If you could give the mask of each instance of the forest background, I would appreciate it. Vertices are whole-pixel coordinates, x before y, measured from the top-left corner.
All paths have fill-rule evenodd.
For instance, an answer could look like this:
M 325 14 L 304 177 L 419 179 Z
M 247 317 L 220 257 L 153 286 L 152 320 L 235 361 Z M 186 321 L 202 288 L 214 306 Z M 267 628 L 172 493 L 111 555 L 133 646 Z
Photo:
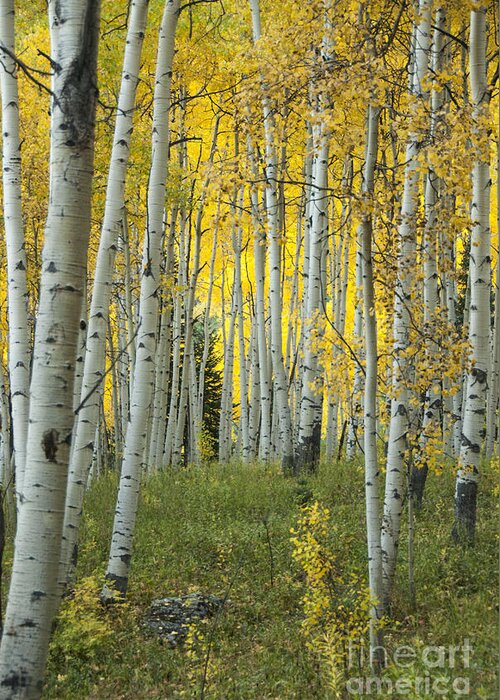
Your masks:
M 44 424 L 43 403 L 35 399 L 38 355 L 29 360 L 37 333 L 43 333 L 43 278 L 58 270 L 42 248 L 47 241 L 81 245 L 69 229 L 58 239 L 47 223 L 68 179 L 56 158 L 57 74 L 67 59 L 55 29 L 60 8 L 35 2 L 16 6 L 15 44 L 1 26 L 5 241 L 0 249 L 7 283 L 0 286 L 2 361 L 2 480 L 10 532 L 21 515 L 15 556 L 55 543 L 39 570 L 52 605 L 34 605 L 33 632 L 22 629 L 23 581 L 33 586 L 33 572 L 15 565 L 6 623 L 18 632 L 2 640 L 0 674 L 9 684 L 26 672 L 10 667 L 21 643 L 38 649 L 28 684 L 40 688 L 53 615 L 65 588 L 74 586 L 76 560 L 86 576 L 102 569 L 79 532 L 85 488 L 89 484 L 82 529 L 87 535 L 103 482 L 118 489 L 102 600 L 122 598 L 127 594 L 141 482 L 162 485 L 161 501 L 186 478 L 195 501 L 203 479 L 240 479 L 233 495 L 248 494 L 242 510 L 256 508 L 257 494 L 245 491 L 248 473 L 279 500 L 288 492 L 295 515 L 281 503 L 279 547 L 290 547 L 284 534 L 292 526 L 291 548 L 306 583 L 294 601 L 302 599 L 304 645 L 321 666 L 317 691 L 341 697 L 346 681 L 346 643 L 368 636 L 374 649 L 394 619 L 416 620 L 419 567 L 415 534 L 455 476 L 455 509 L 451 493 L 436 541 L 447 565 L 470 571 L 473 563 L 491 575 L 494 501 L 478 526 L 476 512 L 480 473 L 484 468 L 485 500 L 497 495 L 499 386 L 498 297 L 498 44 L 498 5 L 485 2 L 295 2 L 121 2 L 103 1 L 100 21 L 91 212 L 85 285 L 74 285 L 79 299 L 67 355 L 68 382 L 55 372 L 46 382 L 48 403 L 60 401 L 72 440 L 42 429 L 43 463 L 53 471 L 46 485 L 36 468 L 27 422 Z M 367 520 L 368 579 L 361 536 L 354 567 L 339 575 L 331 548 L 336 528 Z M 353 523 L 347 518 L 330 529 L 332 480 L 347 503 L 363 466 L 366 503 Z M 20 179 L 11 176 L 12 133 L 7 96 L 15 78 L 19 96 Z M 97 600 L 97 579 L 84 579 L 82 603 L 96 614 L 95 647 L 110 642 L 91 601 Z M 407 543 L 408 600 L 398 611 L 400 588 L 395 584 L 400 537 Z M 207 682 L 210 650 L 192 638 L 189 658 L 201 661 Z M 102 525 L 106 546 L 114 502 L 108 497 Z M 493 681 L 479 673 L 477 696 L 486 698 Z M 54 308 L 45 343 L 58 346 Z M 482 587 L 475 611 L 494 608 Z M 478 527 L 484 552 L 484 561 L 472 550 Z M 21 248 L 8 227 L 21 220 Z M 59 514 L 40 530 L 39 512 Z M 349 603 L 346 619 L 337 604 L 339 591 Z M 225 474 L 214 463 L 231 464 L 238 477 Z M 282 559 L 284 592 L 291 551 Z M 12 200 L 22 204 L 22 218 L 12 216 Z M 267 510 L 261 517 L 272 554 Z M 178 469 L 199 469 L 192 483 Z M 60 628 L 80 630 L 74 616 Z M 68 654 L 64 637 L 59 637 L 57 653 Z M 460 553 L 450 553 L 445 528 Z M 64 602 L 62 615 L 80 615 Z M 375 654 L 374 671 L 385 665 Z M 1 5 L 4 19 L 12 2 Z

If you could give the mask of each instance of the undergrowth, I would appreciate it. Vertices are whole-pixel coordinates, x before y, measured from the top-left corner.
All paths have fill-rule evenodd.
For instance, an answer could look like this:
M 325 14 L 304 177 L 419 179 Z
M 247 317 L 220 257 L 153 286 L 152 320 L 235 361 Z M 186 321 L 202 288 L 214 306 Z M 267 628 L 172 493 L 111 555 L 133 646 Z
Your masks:
M 154 474 L 144 482 L 137 524 L 134 555 L 127 606 L 100 607 L 97 592 L 104 571 L 111 532 L 117 475 L 111 471 L 94 482 L 87 493 L 75 591 L 64 600 L 53 638 L 44 698 L 62 700 L 129 700 L 181 698 L 319 700 L 354 696 L 352 679 L 371 672 L 365 667 L 345 666 L 345 648 L 341 677 L 335 655 L 355 626 L 358 637 L 366 616 L 366 553 L 362 464 L 356 463 L 323 465 L 319 474 L 299 481 L 282 477 L 277 468 L 228 464 Z M 496 696 L 498 580 L 498 471 L 486 467 L 480 486 L 477 543 L 474 549 L 461 549 L 451 543 L 453 480 L 451 472 L 429 477 L 423 511 L 417 515 L 415 549 L 417 608 L 412 610 L 407 582 L 406 528 L 402 534 L 392 617 L 384 631 L 389 664 L 384 676 L 386 686 L 371 686 L 375 697 L 436 698 L 436 694 L 415 691 L 414 680 L 421 677 L 440 682 L 441 676 L 466 675 L 470 686 L 469 697 L 490 699 Z M 140 620 L 151 599 L 200 591 L 229 598 L 220 615 L 190 631 L 185 647 L 171 650 L 162 640 L 143 635 Z M 430 668 L 418 652 L 428 646 L 459 646 L 468 638 L 473 652 L 469 669 Z M 326 603 L 319 560 L 340 576 Z M 417 651 L 410 669 L 394 664 L 394 652 L 404 644 Z M 317 550 L 299 549 L 315 526 L 320 532 Z M 405 678 L 410 692 L 389 693 L 389 684 Z M 311 588 L 311 580 L 319 581 L 316 593 Z M 345 591 L 349 592 L 351 609 L 346 603 Z

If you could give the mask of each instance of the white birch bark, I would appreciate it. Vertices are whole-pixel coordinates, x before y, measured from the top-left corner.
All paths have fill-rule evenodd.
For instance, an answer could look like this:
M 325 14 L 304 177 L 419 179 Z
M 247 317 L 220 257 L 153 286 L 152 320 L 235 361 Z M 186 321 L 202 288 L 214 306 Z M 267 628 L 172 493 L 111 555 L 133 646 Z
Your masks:
M 323 243 L 326 238 L 328 225 L 327 208 L 328 167 L 329 153 L 328 135 L 323 125 L 321 123 L 313 125 L 313 147 L 318 150 L 314 155 L 310 193 L 309 212 L 311 219 L 308 256 L 309 266 L 307 275 L 306 312 L 304 322 L 303 345 L 303 371 L 296 460 L 296 468 L 315 471 L 319 465 L 321 438 L 322 408 L 322 373 L 313 334 L 318 322 L 318 318 L 322 297 L 321 267 Z
M 203 351 L 198 374 L 197 420 L 201 426 L 202 421 L 204 401 L 205 385 L 205 375 L 207 363 L 209 358 L 211 329 L 212 329 L 211 320 L 212 301 L 214 284 L 215 268 L 217 254 L 221 199 L 219 194 L 213 225 L 213 234 L 209 270 L 209 276 L 206 301 L 203 320 Z
M 103 598 L 126 595 L 132 552 L 132 547 L 146 436 L 148 410 L 151 403 L 154 375 L 153 359 L 155 355 L 158 320 L 158 290 L 160 283 L 160 261 L 163 233 L 163 218 L 168 162 L 169 130 L 169 112 L 171 100 L 172 69 L 176 29 L 179 15 L 180 0 L 167 0 L 160 27 L 154 97 L 152 136 L 152 156 L 147 199 L 148 219 L 144 237 L 140 299 L 140 320 L 137 339 L 137 352 L 131 402 L 131 417 L 126 440 L 106 577 L 112 587 L 104 586 Z
M 34 346 L 26 465 L 8 602 L 0 653 L 0 698 L 40 698 L 52 622 L 59 603 L 58 573 L 69 455 L 73 425 L 73 390 L 81 305 L 85 281 L 90 218 L 96 88 L 96 66 L 99 31 L 99 1 L 60 0 L 53 14 L 59 25 L 57 42 L 51 49 L 54 65 L 51 129 L 50 182 L 49 204 L 42 260 L 41 285 Z
M 234 260 L 234 278 L 236 313 L 238 333 L 238 356 L 240 400 L 240 422 L 241 454 L 243 463 L 249 462 L 250 454 L 248 400 L 248 381 L 246 361 L 243 297 L 241 263 L 242 251 L 242 236 L 241 217 L 236 210 L 233 212 L 234 224 L 232 232 L 232 241 Z M 235 192 L 235 203 L 241 213 L 243 202 L 244 191 L 241 187 L 239 195 Z
M 346 450 L 346 455 L 347 459 L 351 460 L 355 457 L 357 450 L 358 442 L 362 442 L 363 438 L 359 434 L 360 422 L 362 425 L 362 405 L 363 373 L 357 362 L 354 368 L 353 388 L 349 414 Z M 356 253 L 355 268 L 356 296 L 354 318 L 354 338 L 357 344 L 361 338 L 363 331 L 363 301 L 362 297 L 363 271 L 362 241 L 363 229 L 361 224 L 358 228 L 356 239 Z M 357 353 L 361 356 L 361 350 Z
M 202 229 L 202 224 L 205 205 L 217 143 L 219 124 L 219 118 L 217 117 L 214 124 L 210 154 L 206 167 L 206 171 L 197 208 L 192 268 L 185 297 L 184 310 L 184 348 L 179 405 L 172 457 L 173 466 L 178 466 L 180 462 L 186 422 L 188 415 L 188 406 L 191 398 L 193 402 L 194 414 L 192 409 L 189 413 L 190 418 L 195 418 L 197 405 L 196 396 L 198 392 L 194 362 L 194 352 L 193 333 L 195 297 L 200 265 Z M 189 432 L 192 451 L 197 462 L 199 457 L 199 438 L 201 425 L 193 425 Z
M 487 459 L 492 459 L 495 451 L 495 442 L 497 445 L 497 450 L 500 442 L 499 427 L 500 401 L 500 333 L 499 329 L 500 323 L 500 256 L 497 254 L 496 267 L 496 274 L 494 296 L 494 307 L 495 311 L 492 332 L 492 355 L 490 388 L 488 394 L 486 437 L 485 455 Z M 497 251 L 500 251 L 500 211 L 498 207 L 500 203 L 500 157 L 497 156 Z M 498 156 L 500 156 L 500 141 L 498 147 Z
M 476 140 L 484 142 L 475 144 L 476 149 L 472 180 L 470 274 L 469 342 L 471 346 L 471 363 L 468 369 L 466 381 L 461 445 L 456 483 L 455 500 L 456 519 L 453 534 L 456 539 L 473 545 L 475 533 L 477 493 L 482 444 L 484 439 L 486 399 L 488 390 L 489 352 L 491 251 L 490 246 L 490 194 L 491 186 L 489 168 L 488 140 L 481 126 L 476 126 Z M 476 123 L 487 113 L 489 98 L 486 69 L 486 9 L 471 10 L 470 47 L 470 81 L 473 116 Z
M 86 287 L 82 297 L 82 305 L 80 317 L 79 339 L 78 340 L 75 376 L 74 386 L 73 411 L 76 412 L 80 402 L 83 377 L 83 373 L 87 334 L 87 304 Z
M 16 488 L 20 505 L 22 501 L 23 478 L 25 469 L 29 403 L 30 363 L 29 331 L 27 309 L 28 297 L 26 275 L 26 260 L 21 189 L 21 159 L 19 125 L 19 107 L 16 63 L 14 59 L 14 0 L 0 0 L 0 87 L 2 103 L 2 157 L 3 203 L 8 282 L 7 287 L 9 335 L 9 375 L 12 409 L 12 425 L 16 479 Z
M 399 538 L 405 475 L 405 456 L 407 448 L 407 437 L 410 426 L 409 421 L 410 402 L 409 381 L 411 367 L 405 353 L 409 343 L 410 309 L 413 296 L 416 244 L 415 217 L 418 205 L 418 165 L 419 139 L 417 134 L 410 133 L 406 151 L 406 168 L 401 213 L 401 222 L 398 230 L 399 240 L 393 328 L 393 359 L 391 401 L 391 413 L 388 444 L 384 509 L 381 533 L 383 572 L 383 591 L 384 607 L 388 608 L 396 565 Z M 430 36 L 430 16 L 431 8 L 429 0 L 420 0 L 415 35 L 415 68 L 413 91 L 416 98 L 420 98 L 427 71 Z
M 288 384 L 284 366 L 282 328 L 281 249 L 282 245 L 279 224 L 279 207 L 277 181 L 277 171 L 278 167 L 273 118 L 267 94 L 264 85 L 263 109 L 265 144 L 266 206 L 268 239 L 269 243 L 269 291 L 271 324 L 270 343 L 276 406 L 279 418 L 279 445 L 283 469 L 290 470 L 294 463 L 294 456 L 291 419 L 288 395 Z M 252 15 L 254 43 L 260 39 L 260 13 L 259 0 L 250 0 Z
M 87 346 L 85 358 L 81 400 L 75 422 L 75 433 L 69 477 L 61 560 L 61 584 L 64 585 L 77 556 L 77 542 L 83 499 L 92 457 L 94 439 L 103 387 L 107 326 L 112 287 L 113 270 L 119 235 L 122 231 L 124 212 L 124 190 L 133 124 L 136 90 L 139 78 L 140 59 L 147 14 L 148 0 L 136 0 L 131 4 L 130 20 L 126 42 L 108 180 L 104 217 L 95 268 L 93 290 L 87 330 Z
M 437 253 L 438 239 L 438 220 L 437 211 L 442 195 L 443 184 L 430 164 L 427 174 L 424 191 L 424 205 L 425 221 L 422 244 L 423 270 L 423 314 L 426 354 L 429 366 L 433 363 L 439 351 L 438 345 L 433 338 L 437 311 L 440 305 L 438 283 Z M 420 443 L 424 451 L 428 442 L 439 430 L 440 413 L 442 404 L 441 374 L 432 377 L 426 391 Z M 440 74 L 443 62 L 443 31 L 445 27 L 445 13 L 440 6 L 436 11 L 432 45 L 430 49 L 430 59 L 432 75 Z M 411 495 L 417 508 L 421 508 L 428 471 L 427 459 L 413 467 L 411 477 Z M 444 103 L 444 91 L 434 85 L 431 92 L 430 139 L 435 138 L 437 121 Z
M 129 401 L 130 397 L 129 392 L 130 377 L 129 372 L 129 358 L 126 331 L 126 322 L 124 317 L 123 300 L 118 298 L 116 307 L 117 311 L 117 330 L 118 350 L 119 354 L 117 363 L 121 413 L 121 441 L 123 446 L 126 435 L 129 418 Z
M 258 191 L 253 187 L 250 192 L 250 198 L 252 215 L 254 272 L 256 289 L 256 306 L 255 310 L 257 343 L 256 350 L 260 381 L 260 419 L 259 459 L 266 462 L 270 457 L 271 441 L 271 396 L 270 367 L 268 361 L 268 346 L 266 330 L 265 285 L 266 253 L 266 236 L 259 212 Z M 258 178 L 258 172 L 252 147 L 249 141 L 247 148 L 254 178 Z
M 11 433 L 10 422 L 9 399 L 6 384 L 6 379 L 3 364 L 0 360 L 0 480 L 1 492 L 6 501 L 9 520 L 14 526 L 15 522 L 15 502 L 14 485 L 13 462 L 11 452 Z
M 223 463 L 227 462 L 231 458 L 232 444 L 233 391 L 234 358 L 235 348 L 235 327 L 237 308 L 235 294 L 235 283 L 233 280 L 233 285 L 231 307 L 227 337 L 224 354 L 224 363 L 220 418 L 219 435 L 219 461 Z
M 134 375 L 136 354 L 136 334 L 135 329 L 134 306 L 132 298 L 132 289 L 133 279 L 131 262 L 130 257 L 130 248 L 128 220 L 126 207 L 123 207 L 123 213 L 120 244 L 123 250 L 124 260 L 124 292 L 127 328 L 127 350 L 130 360 L 129 374 L 131 379 Z
M 258 445 L 260 414 L 260 380 L 258 362 L 258 352 L 256 332 L 256 319 L 254 314 L 251 323 L 251 330 L 248 355 L 248 366 L 247 375 L 250 379 L 249 384 L 250 397 L 249 400 L 249 459 L 256 459 L 258 452 Z
M 380 639 L 379 622 L 382 612 L 382 558 L 380 520 L 380 503 L 379 488 L 380 476 L 377 449 L 377 388 L 378 372 L 377 321 L 375 303 L 372 248 L 373 228 L 372 213 L 366 213 L 361 223 L 361 250 L 366 369 L 364 392 L 364 448 L 366 516 L 368 555 L 369 585 L 373 603 L 370 618 L 370 634 L 371 660 L 378 660 L 374 649 L 379 646 Z M 362 192 L 369 199 L 373 198 L 374 184 L 374 174 L 377 156 L 380 108 L 368 105 L 366 157 L 363 172 Z
M 170 309 L 168 302 L 164 302 L 160 320 L 159 340 L 156 349 L 153 403 L 149 434 L 149 445 L 145 462 L 149 471 L 158 469 L 160 463 L 161 455 L 158 455 L 159 447 L 158 440 L 160 423 L 165 422 L 166 416 L 167 390 L 166 378 L 167 370 L 168 335 L 171 323 L 171 318 Z M 161 451 L 163 451 L 163 441 L 161 444 Z
M 181 353 L 181 339 L 182 293 L 178 289 L 175 294 L 173 323 L 172 336 L 172 376 L 170 386 L 170 399 L 168 413 L 168 419 L 165 438 L 163 461 L 163 466 L 168 466 L 173 458 L 173 446 L 174 438 L 176 434 L 177 424 L 179 389 Z

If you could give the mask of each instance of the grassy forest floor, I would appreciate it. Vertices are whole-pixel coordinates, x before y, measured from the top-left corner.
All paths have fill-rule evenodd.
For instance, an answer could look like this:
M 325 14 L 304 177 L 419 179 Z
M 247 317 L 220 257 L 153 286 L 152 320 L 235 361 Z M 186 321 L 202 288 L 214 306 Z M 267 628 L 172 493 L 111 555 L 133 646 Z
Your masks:
M 290 528 L 295 527 L 302 503 L 317 499 L 331 510 L 330 545 L 344 576 L 357 571 L 364 577 L 366 568 L 362 463 L 324 465 L 319 474 L 300 482 L 282 477 L 276 468 L 213 465 L 154 475 L 144 484 L 137 526 L 128 605 L 103 609 L 95 598 L 104 570 L 110 537 L 117 480 L 116 473 L 108 472 L 93 484 L 87 496 L 76 592 L 64 601 L 52 643 L 45 697 L 63 700 L 168 698 L 317 699 L 352 697 L 345 689 L 345 681 L 360 671 L 336 669 L 341 679 L 338 691 L 333 688 L 331 664 L 307 649 L 301 629 L 305 578 L 292 555 Z M 393 682 L 404 675 L 412 686 L 414 678 L 429 676 L 429 684 L 442 676 L 448 689 L 456 676 L 469 678 L 469 697 L 490 699 L 497 696 L 498 628 L 498 469 L 486 466 L 480 488 L 477 546 L 466 551 L 451 544 L 453 478 L 451 468 L 441 476 L 430 475 L 424 509 L 417 515 L 415 547 L 417 611 L 411 609 L 408 592 L 407 527 L 403 527 L 393 619 L 385 631 L 385 644 L 389 651 L 406 644 L 417 650 L 417 661 L 406 670 L 391 663 L 384 676 Z M 163 641 L 143 635 L 139 620 L 152 599 L 194 591 L 228 596 L 229 602 L 184 648 L 170 649 Z M 427 646 L 462 645 L 467 637 L 473 650 L 470 668 L 429 667 L 418 653 Z M 436 690 L 426 695 L 421 686 L 419 691 L 371 693 L 376 697 L 438 698 Z M 460 697 L 452 691 L 444 697 Z

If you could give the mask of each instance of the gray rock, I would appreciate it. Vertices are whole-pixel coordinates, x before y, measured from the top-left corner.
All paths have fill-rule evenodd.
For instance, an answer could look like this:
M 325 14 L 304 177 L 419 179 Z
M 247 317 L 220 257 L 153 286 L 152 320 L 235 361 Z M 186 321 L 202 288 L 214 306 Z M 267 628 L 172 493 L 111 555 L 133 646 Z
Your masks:
M 224 599 L 213 595 L 207 595 L 198 592 L 178 597 L 168 597 L 152 601 L 142 620 L 142 627 L 146 633 L 161 637 L 172 647 L 176 647 L 185 641 L 190 625 L 204 619 L 213 617 L 216 613 L 225 603 Z

